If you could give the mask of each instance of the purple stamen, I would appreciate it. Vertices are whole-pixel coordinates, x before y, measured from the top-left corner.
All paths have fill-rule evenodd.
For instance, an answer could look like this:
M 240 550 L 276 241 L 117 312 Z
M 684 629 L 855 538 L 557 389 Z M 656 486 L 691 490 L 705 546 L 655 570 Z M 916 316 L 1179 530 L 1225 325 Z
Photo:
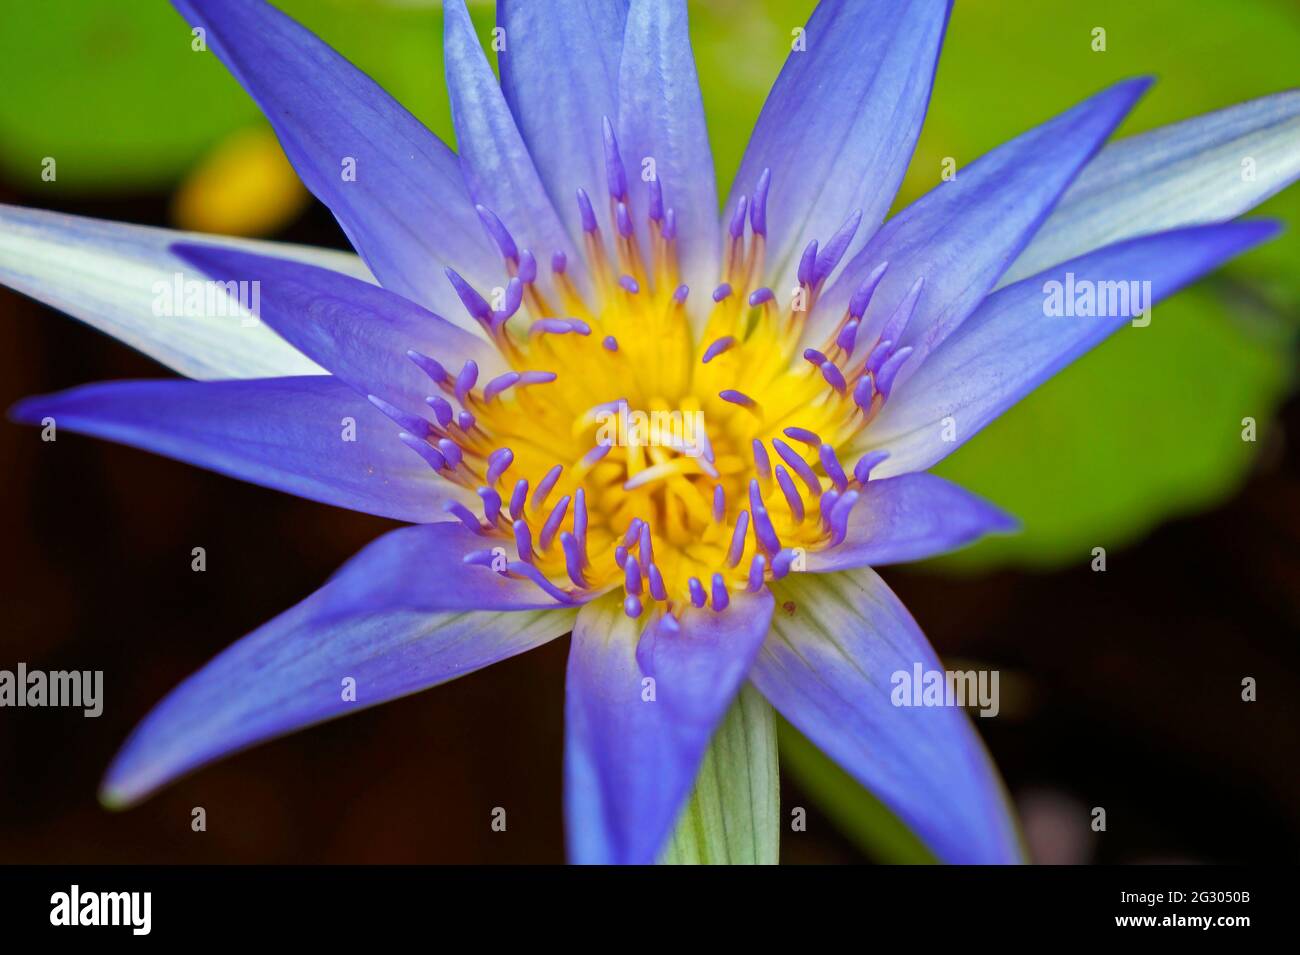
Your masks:
M 680 305 L 684 304 L 689 294 L 689 286 L 685 284 L 680 284 L 674 291 L 672 298 L 675 304 Z
M 495 525 L 500 514 L 501 498 L 497 492 L 488 487 L 478 487 L 477 492 L 483 502 L 485 517 L 489 525 Z
M 543 506 L 549 494 L 559 479 L 563 470 L 563 465 L 555 464 L 547 473 L 539 483 L 533 494 L 530 505 L 535 512 Z
M 611 335 L 605 337 L 602 342 L 602 347 L 611 352 L 617 352 L 619 347 L 616 338 Z
M 669 207 L 665 213 L 664 222 L 662 229 L 663 238 L 667 241 L 671 241 L 675 240 L 677 233 L 677 223 L 675 209 Z
M 828 359 L 819 366 L 823 377 L 830 386 L 837 392 L 843 394 L 847 387 L 846 381 L 841 371 L 833 362 Z
M 568 494 L 560 499 L 552 509 L 543 526 L 539 540 L 540 549 L 544 552 L 548 550 L 567 512 L 571 499 Z
M 772 558 L 772 570 L 774 579 L 782 579 L 788 574 L 796 556 L 795 551 L 790 548 L 784 548 Z
M 882 329 L 879 338 L 895 341 L 900 341 L 916 309 L 924 284 L 924 276 L 917 278 L 906 295 L 899 303 Z
M 399 439 L 423 458 L 430 467 L 438 471 L 446 466 L 446 461 L 440 451 L 430 445 L 423 439 L 403 430 L 398 435 Z
M 729 234 L 733 240 L 739 239 L 743 236 L 746 216 L 748 209 L 748 201 L 746 196 L 743 195 L 738 198 L 737 206 L 729 223 Z
M 453 269 L 447 268 L 444 272 L 451 282 L 458 296 L 470 315 L 485 325 L 489 323 L 491 316 L 491 309 L 487 301 Z
M 836 546 L 844 540 L 847 534 L 849 516 L 859 497 L 859 492 L 854 489 L 845 493 L 834 505 L 829 518 L 832 534 L 829 546 Z
M 726 508 L 726 498 L 724 488 L 720 485 L 715 485 L 714 487 L 712 503 L 713 507 L 713 518 L 716 523 L 721 523 L 725 516 Z
M 782 430 L 786 436 L 792 439 L 816 448 L 821 442 L 821 438 L 813 431 L 800 427 L 788 427 Z
M 750 566 L 747 584 L 747 592 L 756 593 L 761 589 L 765 581 L 766 565 L 766 560 L 763 554 L 755 554 Z
M 648 183 L 649 192 L 648 217 L 651 221 L 662 222 L 664 210 L 662 186 L 657 176 Z
M 630 275 L 624 274 L 619 277 L 618 282 L 619 286 L 630 294 L 635 294 L 639 293 L 640 289 L 638 282 Z
M 496 243 L 504 258 L 513 262 L 517 262 L 519 255 L 518 248 L 512 236 L 498 217 L 490 210 L 482 205 L 476 205 L 475 209 L 487 231 Z
M 606 456 L 611 451 L 611 445 L 597 445 L 587 452 L 580 461 L 580 465 L 584 470 L 591 467 Z
M 839 492 L 831 488 L 821 495 L 819 502 L 819 510 L 822 524 L 829 527 L 831 514 L 835 505 L 839 498 Z
M 457 416 L 457 423 L 462 432 L 467 433 L 473 429 L 476 423 L 476 418 L 470 411 L 461 411 Z
M 642 527 L 639 534 L 639 554 L 642 562 L 648 565 L 653 563 L 654 559 L 654 554 L 650 527 L 648 523 L 643 523 Z
M 573 533 L 567 531 L 560 533 L 560 542 L 565 558 L 566 571 L 574 584 L 581 589 L 587 589 L 588 583 L 582 572 L 583 563 L 580 546 Z
M 458 501 L 446 501 L 443 506 L 444 511 L 453 515 L 469 530 L 475 534 L 482 535 L 483 530 L 477 517 L 463 504 Z
M 769 455 L 764 445 L 759 439 L 755 438 L 752 442 L 752 452 L 756 468 L 760 476 L 765 479 L 770 477 L 772 473 Z
M 557 380 L 557 374 L 553 372 L 536 370 L 530 370 L 520 373 L 518 385 L 524 387 L 531 385 L 549 383 Z
M 750 520 L 748 511 L 742 510 L 737 517 L 726 558 L 726 565 L 733 568 L 738 564 L 742 556 Z
M 624 611 L 627 616 L 633 619 L 639 618 L 643 610 L 642 603 L 638 596 L 629 594 L 624 601 Z
M 596 217 L 589 198 L 584 190 L 580 186 L 576 193 L 582 228 L 586 233 L 595 233 L 598 227 Z
M 761 287 L 753 292 L 749 297 L 748 302 L 751 307 L 757 307 L 775 300 L 775 296 L 772 290 L 767 287 Z
M 716 612 L 720 612 L 726 609 L 729 603 L 729 595 L 723 577 L 721 573 L 715 573 L 712 578 L 712 607 Z
M 839 333 L 836 339 L 836 343 L 846 354 L 846 356 L 851 357 L 856 345 L 856 335 L 860 323 L 858 319 L 854 318 L 845 324 Z
M 757 408 L 757 403 L 754 399 L 743 393 L 737 390 L 731 389 L 720 391 L 719 397 L 726 402 L 738 405 L 752 410 Z
M 622 162 L 617 142 L 612 125 L 608 117 L 602 117 L 602 122 L 604 141 L 604 155 L 608 185 L 611 197 L 617 201 L 626 201 L 628 195 L 625 169 Z
M 849 313 L 853 318 L 861 319 L 865 312 L 880 281 L 889 265 L 885 261 L 876 267 L 859 286 L 850 299 L 849 306 Z
M 520 253 L 520 260 L 518 273 L 518 277 L 523 284 L 531 284 L 536 280 L 538 272 L 537 262 L 531 251 L 527 249 L 523 249 Z
M 519 373 L 512 371 L 503 374 L 489 381 L 484 390 L 484 400 L 488 403 L 492 402 L 498 395 L 518 382 L 520 377 Z
M 424 355 L 414 350 L 407 350 L 407 357 L 414 363 L 432 380 L 436 383 L 443 383 L 450 377 L 442 364 L 433 358 Z
M 509 468 L 512 464 L 514 459 L 513 451 L 509 448 L 501 448 L 492 452 L 488 458 L 488 467 L 486 473 L 486 479 L 489 486 L 495 486 L 499 479 Z
M 848 479 L 837 457 L 833 448 L 830 444 L 823 443 L 819 450 L 819 457 L 824 469 L 835 485 L 842 493 L 848 486 Z
M 821 494 L 821 483 L 815 473 L 807 462 L 787 444 L 779 439 L 773 438 L 772 443 L 778 454 L 804 483 L 814 497 Z
M 567 266 L 567 257 L 563 251 L 558 251 L 553 254 L 551 261 L 552 273 L 559 275 L 565 273 Z
M 627 547 L 620 545 L 615 548 L 614 556 L 615 558 L 615 564 L 621 569 L 626 563 L 629 553 Z
M 720 303 L 729 297 L 733 291 L 732 286 L 728 283 L 723 283 L 716 288 L 712 294 L 712 298 L 715 303 Z
M 865 453 L 859 460 L 854 468 L 854 477 L 859 483 L 864 485 L 868 482 L 871 471 L 889 456 L 888 451 L 878 449 Z
M 701 362 L 707 365 L 714 357 L 727 351 L 736 345 L 736 340 L 734 336 L 725 336 L 717 339 L 709 345 L 704 354 Z
M 779 464 L 775 470 L 777 482 L 789 505 L 795 523 L 802 523 L 805 516 L 804 502 L 787 470 Z
M 816 367 L 820 367 L 827 360 L 827 356 L 822 352 L 813 348 L 806 348 L 803 353 L 803 359 Z
M 508 280 L 505 290 L 505 297 L 502 310 L 493 314 L 493 327 L 499 330 L 520 308 L 523 298 L 523 281 L 516 275 Z
M 579 486 L 575 493 L 574 528 L 574 533 L 584 565 L 586 561 L 588 518 L 585 489 Z
M 629 213 L 625 204 L 619 201 L 616 211 L 616 223 L 619 234 L 625 238 L 630 238 L 633 234 L 633 224 Z
M 642 588 L 640 565 L 635 555 L 629 553 L 623 565 L 625 590 L 631 594 L 641 594 Z
M 761 506 L 753 508 L 753 524 L 756 538 L 763 550 L 770 554 L 776 554 L 781 548 L 781 542 L 775 531 L 768 512 L 766 508 Z
M 517 553 L 520 560 L 530 563 L 533 561 L 533 552 L 531 531 L 526 521 L 521 519 L 516 519 L 512 525 L 516 546 Z
M 638 540 L 642 528 L 645 522 L 640 517 L 634 517 L 630 522 L 623 539 L 623 545 L 629 547 Z
M 449 426 L 454 416 L 454 411 L 450 403 L 444 398 L 440 396 L 428 396 L 425 400 L 434 412 L 435 418 L 440 426 L 445 428 Z
M 858 210 L 850 215 L 816 258 L 814 273 L 814 282 L 820 282 L 826 279 L 838 265 L 857 231 L 863 214 Z
M 661 572 L 656 564 L 651 563 L 648 568 L 649 591 L 654 600 L 663 601 L 667 599 L 667 594 L 665 584 Z
M 797 272 L 797 279 L 801 285 L 811 287 L 814 279 L 818 245 L 814 238 L 806 247 L 801 257 Z
M 688 587 L 692 604 L 696 608 L 703 608 L 708 600 L 703 586 L 697 577 L 692 576 L 688 580 Z
M 767 200 L 771 178 L 771 168 L 765 168 L 759 177 L 750 208 L 750 222 L 752 231 L 756 235 L 766 235 L 766 218 Z
M 463 454 L 461 448 L 455 442 L 448 438 L 440 438 L 437 443 L 439 450 L 446 459 L 449 467 L 454 470 L 460 464 L 463 459 Z
M 397 408 L 374 394 L 366 396 L 368 400 L 379 410 L 397 424 L 404 430 L 422 438 L 428 438 L 432 433 L 432 429 L 429 423 L 423 418 L 409 414 Z
M 893 342 L 890 340 L 880 339 L 869 354 L 864 366 L 866 371 L 875 376 L 881 365 L 890 357 Z
M 855 403 L 861 407 L 865 412 L 869 413 L 874 392 L 874 386 L 872 378 L 867 375 L 863 375 L 858 381 L 854 389 L 853 396 Z
M 877 387 L 884 399 L 888 399 L 896 376 L 902 366 L 913 352 L 913 347 L 907 346 L 900 349 L 889 357 L 881 367 L 879 372 L 875 377 Z
M 508 571 L 526 577 L 559 602 L 569 604 L 573 603 L 573 598 L 567 592 L 556 586 L 545 577 L 538 568 L 528 563 L 512 562 L 507 565 Z
M 495 560 L 496 556 L 493 551 L 484 549 L 471 551 L 465 554 L 462 558 L 462 563 L 469 565 L 476 565 L 490 568 Z
M 476 382 L 478 375 L 478 368 L 474 360 L 467 360 L 456 379 L 454 390 L 457 400 L 464 406 L 468 394 Z
M 522 519 L 524 512 L 524 508 L 529 488 L 529 482 L 525 479 L 521 478 L 516 482 L 511 496 L 510 505 L 510 514 L 512 519 L 517 521 Z

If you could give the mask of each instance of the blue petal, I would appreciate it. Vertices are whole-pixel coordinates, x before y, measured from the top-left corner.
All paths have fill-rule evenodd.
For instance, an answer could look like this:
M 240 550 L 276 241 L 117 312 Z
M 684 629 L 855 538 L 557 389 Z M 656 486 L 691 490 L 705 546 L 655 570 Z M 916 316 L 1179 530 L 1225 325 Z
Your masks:
M 160 305 L 182 306 L 170 301 L 176 283 L 201 278 L 170 250 L 172 243 L 200 238 L 210 243 L 312 263 L 369 281 L 369 272 L 355 255 L 334 250 L 270 242 L 212 236 L 105 221 L 0 204 L 0 282 L 119 339 L 173 369 L 193 378 L 252 378 L 322 373 L 320 368 L 264 326 L 249 326 L 230 314 L 206 314 L 200 309 L 186 311 L 184 315 L 168 314 Z
M 454 376 L 466 360 L 473 360 L 489 377 L 506 369 L 496 347 L 391 291 L 312 266 L 211 246 L 184 243 L 175 247 L 176 254 L 221 282 L 258 282 L 261 319 L 299 350 L 363 395 L 375 394 L 411 413 L 424 407 L 423 397 L 437 392 L 435 384 L 406 354 L 410 349 L 441 361 Z
M 570 265 L 568 274 L 581 276 L 583 266 L 544 188 L 486 56 L 480 46 L 464 0 L 450 0 L 444 6 L 444 40 L 447 83 L 460 160 L 472 200 L 490 209 L 505 225 L 519 245 L 532 251 L 539 261 L 548 262 L 553 252 L 564 252 Z
M 932 467 L 1033 389 L 1130 321 L 1129 317 L 1046 316 L 1047 282 L 1066 283 L 1069 272 L 1077 283 L 1151 282 L 1151 302 L 1163 299 L 1234 256 L 1276 234 L 1278 225 L 1262 220 L 1189 228 L 1119 243 L 1055 267 L 994 293 L 891 397 L 878 416 L 860 436 L 860 450 L 879 447 L 891 454 L 873 473 L 883 477 Z M 944 419 L 952 417 L 954 440 L 944 440 Z
M 323 376 L 200 382 L 177 380 L 112 382 L 85 386 L 60 393 L 26 399 L 13 408 L 10 415 L 21 423 L 38 424 L 46 417 L 54 419 L 57 429 L 94 435 L 208 468 L 226 475 L 321 502 L 399 520 L 422 521 L 446 519 L 440 505 L 451 497 L 461 499 L 464 492 L 442 479 L 396 438 L 397 427 L 339 379 Z M 349 421 L 355 421 L 355 440 L 344 440 Z
M 607 193 L 603 154 L 602 120 L 616 121 L 619 65 L 627 12 L 625 0 L 554 0 L 545 4 L 532 0 L 500 0 L 497 19 L 504 30 L 504 48 L 499 57 L 501 87 L 549 195 L 575 242 L 579 242 L 583 233 L 575 197 L 577 188 L 585 189 L 599 210 L 606 204 L 596 201 Z
M 619 80 L 619 122 L 621 154 L 629 168 L 632 196 L 639 214 L 649 208 L 647 187 L 640 172 L 647 157 L 655 161 L 655 175 L 662 187 L 664 207 L 674 209 L 678 228 L 677 244 L 683 282 L 702 292 L 718 282 L 721 245 L 714 168 L 690 38 L 685 0 L 633 0 L 628 15 Z M 692 315 L 701 321 L 708 316 L 707 296 L 698 293 L 687 300 Z
M 849 517 L 847 534 L 842 544 L 807 555 L 806 570 L 820 572 L 915 561 L 941 555 L 966 546 L 986 534 L 1014 532 L 1018 525 L 1013 517 L 959 486 L 933 475 L 922 473 L 868 481 Z
M 583 864 L 649 864 L 656 861 L 689 794 L 709 741 L 750 667 L 767 630 L 773 606 L 770 592 L 735 595 L 727 611 L 686 610 L 677 633 L 664 628 L 661 618 L 642 632 L 642 623 L 625 616 L 619 595 L 610 595 L 586 605 L 578 614 L 569 660 L 566 689 L 565 807 L 570 861 Z M 654 699 L 645 699 L 647 677 L 653 679 Z
M 481 545 L 481 539 L 456 524 L 443 523 L 404 528 L 385 535 L 360 552 L 317 592 L 227 649 L 174 690 L 137 727 L 109 769 L 100 796 L 114 806 L 134 803 L 182 774 L 257 743 L 445 682 L 553 639 L 572 627 L 573 611 L 558 609 L 532 585 L 499 577 L 488 569 L 462 564 L 462 554 Z M 355 700 L 345 699 L 345 680 L 354 680 Z M 520 612 L 522 608 L 540 608 L 543 612 Z
M 1021 861 L 1015 826 L 997 772 L 966 715 L 956 706 L 896 706 L 890 696 L 902 686 L 894 674 L 944 670 L 908 611 L 875 573 L 864 568 L 835 574 L 793 574 L 774 587 L 784 610 L 773 615 L 772 631 L 751 674 L 751 681 L 784 717 L 877 797 L 922 839 L 941 861 L 956 863 L 1004 863 Z
M 1189 226 L 1228 221 L 1247 212 L 1300 177 L 1300 89 L 1250 101 L 1113 142 L 1085 167 L 1029 245 L 999 282 L 1006 285 L 1103 246 L 1137 236 Z M 1247 158 L 1253 175 L 1243 175 Z
M 304 185 L 334 213 L 353 245 L 385 287 L 444 314 L 456 315 L 457 300 L 442 271 L 453 266 L 473 281 L 485 283 L 499 271 L 500 260 L 487 241 L 467 193 L 455 155 L 385 91 L 301 25 L 260 0 L 172 0 L 189 23 L 207 29 L 207 43 L 266 114 Z M 355 178 L 344 176 L 354 166 Z
M 839 281 L 830 288 L 814 313 L 814 339 L 841 316 L 856 286 L 883 262 L 889 265 L 871 300 L 858 340 L 870 342 L 919 277 L 925 281 L 916 310 L 896 347 L 914 347 L 914 352 L 896 380 L 902 383 L 932 349 L 970 314 L 1030 239 L 1063 191 L 1116 127 L 1149 84 L 1149 79 L 1121 82 L 982 157 L 893 217 L 846 267 Z
M 924 121 L 939 52 L 951 5 L 950 0 L 823 0 L 809 19 L 804 36 L 807 50 L 791 52 L 761 112 L 726 206 L 734 210 L 740 194 L 751 195 L 764 169 L 770 168 L 768 276 L 774 290 L 794 288 L 799 253 L 811 238 L 824 243 L 853 211 L 862 211 L 862 221 L 850 253 L 860 247 L 883 220 L 901 182 Z

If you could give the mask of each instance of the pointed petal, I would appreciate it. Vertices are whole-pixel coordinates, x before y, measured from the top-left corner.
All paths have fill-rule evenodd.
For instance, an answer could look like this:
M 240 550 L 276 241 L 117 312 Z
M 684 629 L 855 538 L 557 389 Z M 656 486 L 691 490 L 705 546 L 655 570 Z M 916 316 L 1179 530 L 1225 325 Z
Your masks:
M 996 771 L 968 717 L 957 707 L 895 705 L 892 698 L 903 688 L 897 673 L 911 679 L 916 669 L 942 672 L 944 668 L 901 602 L 872 570 L 865 568 L 833 574 L 793 574 L 775 585 L 777 601 L 796 609 L 774 614 L 771 633 L 753 669 L 751 680 L 784 717 L 882 801 L 944 861 L 954 863 L 1003 863 L 1020 861 L 1021 856 L 1010 808 Z
M 1300 89 L 1256 99 L 1111 143 L 1082 171 L 1030 244 L 998 283 L 1008 285 L 1079 255 L 1132 237 L 1190 226 L 1227 221 L 1245 213 L 1300 177 Z
M 718 282 L 721 246 L 714 168 L 689 33 L 686 0 L 633 0 L 628 15 L 619 80 L 619 140 L 638 214 L 648 209 L 648 194 L 643 171 L 646 158 L 654 159 L 655 173 L 662 186 L 664 207 L 675 209 L 678 251 L 683 281 L 693 289 L 709 289 Z M 707 295 L 695 295 L 687 300 L 690 312 L 700 323 L 708 316 Z
M 521 248 L 532 250 L 539 261 L 548 261 L 554 252 L 563 252 L 570 264 L 569 273 L 581 275 L 582 262 L 547 194 L 495 76 L 482 49 L 463 0 L 449 0 L 444 6 L 444 40 L 447 83 L 462 172 L 473 201 L 488 208 L 503 222 Z
M 727 611 L 687 610 L 676 633 L 664 628 L 661 617 L 642 631 L 642 624 L 626 616 L 616 593 L 592 602 L 579 612 L 570 653 L 566 690 L 565 805 L 570 860 L 577 863 L 650 864 L 657 860 L 693 784 L 708 743 L 739 688 L 765 635 L 773 606 L 770 593 L 736 595 Z M 647 700 L 645 679 L 653 679 L 654 697 Z
M 1048 313 L 1049 283 L 1080 288 L 1106 289 L 1108 283 L 1150 283 L 1148 296 L 1136 285 L 1148 305 L 1170 295 L 1227 260 L 1277 233 L 1277 225 L 1268 221 L 1246 221 L 1221 225 L 1196 227 L 1130 240 L 1088 254 L 994 293 L 888 400 L 879 416 L 860 435 L 860 448 L 883 448 L 891 453 L 872 473 L 883 477 L 931 468 L 1037 386 L 1129 322 L 1133 304 L 1098 317 Z M 945 440 L 945 420 L 952 418 L 954 440 Z
M 363 395 L 375 394 L 411 412 L 422 409 L 424 397 L 437 391 L 435 384 L 406 354 L 412 349 L 442 362 L 454 375 L 466 360 L 474 360 L 485 374 L 494 375 L 506 369 L 495 346 L 390 291 L 315 267 L 259 255 L 196 244 L 176 246 L 175 254 L 218 281 L 258 283 L 261 319 L 303 353 Z
M 244 378 L 322 373 L 322 369 L 262 324 L 246 322 L 232 310 L 217 315 L 200 308 L 184 309 L 184 283 L 205 278 L 171 252 L 171 243 L 192 240 L 314 264 L 360 280 L 373 281 L 359 258 L 346 252 L 281 243 L 236 239 L 124 224 L 0 204 L 0 282 L 117 338 L 175 370 L 194 378 Z
M 883 220 L 903 178 L 924 121 L 939 52 L 951 5 L 947 0 L 823 0 L 809 19 L 803 37 L 807 49 L 791 52 L 759 116 L 725 209 L 734 210 L 739 194 L 751 195 L 763 170 L 770 168 L 768 273 L 771 287 L 784 291 L 794 287 L 799 253 L 812 238 L 825 243 L 851 212 L 862 211 L 859 241 L 848 250 L 854 253 Z
M 807 554 L 806 570 L 822 572 L 915 561 L 937 556 L 962 548 L 987 534 L 1012 532 L 1019 526 L 1013 517 L 954 483 L 924 472 L 870 481 L 861 489 L 861 495 L 849 517 L 847 534 L 842 544 Z
M 309 190 L 333 212 L 356 249 L 384 287 L 459 321 L 456 298 L 442 271 L 450 265 L 474 282 L 486 282 L 499 272 L 499 260 L 486 238 L 468 196 L 455 155 L 399 103 L 310 31 L 261 0 L 172 0 L 185 20 L 207 30 L 207 43 L 259 106 L 275 129 L 286 154 Z
M 222 474 L 317 501 L 398 520 L 423 521 L 446 519 L 441 505 L 450 498 L 461 499 L 464 492 L 440 478 L 396 438 L 396 426 L 339 379 L 321 376 L 203 382 L 176 380 L 109 382 L 20 401 L 9 413 L 14 420 L 31 425 L 52 417 L 57 429 L 93 435 L 207 468 Z
M 356 555 L 317 592 L 230 647 L 175 689 L 137 727 L 115 759 L 103 783 L 101 799 L 116 807 L 133 804 L 182 774 L 260 742 L 442 683 L 551 640 L 573 626 L 572 609 L 519 610 L 555 606 L 530 584 L 504 579 L 481 567 L 464 565 L 461 556 L 482 541 L 455 523 L 402 528 L 380 538 Z
M 691 797 L 676 826 L 662 862 L 666 864 L 751 864 L 774 865 L 779 861 L 780 816 L 779 809 L 780 794 L 776 729 L 773 708 L 753 687 L 746 684 L 732 704 L 707 751 Z
M 557 0 L 544 4 L 528 0 L 500 0 L 497 20 L 504 30 L 505 47 L 499 58 L 501 87 L 549 195 L 575 243 L 580 243 L 583 229 L 575 198 L 577 188 L 584 188 L 593 199 L 607 194 L 603 154 L 602 119 L 617 120 L 618 73 L 626 18 L 625 0 Z
M 859 282 L 886 261 L 889 268 L 874 292 L 858 338 L 870 342 L 919 277 L 926 282 L 918 304 L 897 347 L 913 347 L 914 353 L 896 380 L 905 381 L 927 354 L 969 315 L 1031 238 L 1062 192 L 1115 128 L 1150 82 L 1141 78 L 1117 84 L 1059 116 L 983 156 L 891 219 L 846 267 L 839 281 L 828 291 L 813 316 L 820 331 L 841 316 Z

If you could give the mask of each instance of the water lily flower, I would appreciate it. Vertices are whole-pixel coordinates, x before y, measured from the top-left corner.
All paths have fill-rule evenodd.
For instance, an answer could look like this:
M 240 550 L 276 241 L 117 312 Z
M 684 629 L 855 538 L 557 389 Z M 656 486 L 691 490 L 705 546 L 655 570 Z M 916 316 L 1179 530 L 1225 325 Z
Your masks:
M 1130 309 L 1052 315 L 1044 303 L 1048 283 L 1143 283 L 1158 300 L 1275 233 L 1274 223 L 1232 220 L 1300 175 L 1300 93 L 1282 93 L 1105 145 L 1149 81 L 1117 83 L 985 155 L 886 221 L 923 122 L 950 7 L 946 0 L 822 0 L 773 85 L 728 198 L 720 206 L 683 0 L 500 0 L 498 83 L 461 0 L 446 0 L 444 41 L 456 154 L 339 54 L 262 0 L 176 0 L 175 5 L 263 109 L 304 183 L 335 215 L 359 255 L 121 225 L 10 207 L 0 209 L 0 280 L 122 339 L 190 378 L 104 383 L 21 402 L 13 417 L 126 443 L 303 497 L 409 523 L 369 544 L 314 594 L 235 644 L 178 687 L 136 729 L 106 774 L 104 801 L 128 806 L 186 772 L 261 741 L 444 682 L 569 633 L 563 778 L 569 858 L 577 862 L 649 863 L 667 857 L 776 861 L 775 709 L 868 789 L 945 862 L 1017 862 L 1022 854 L 1003 788 L 968 716 L 957 707 L 896 707 L 890 674 L 942 668 L 916 622 L 872 568 L 938 555 L 1015 524 L 996 507 L 927 471 L 1038 384 L 1131 320 Z M 259 323 L 202 312 L 160 318 L 152 306 L 178 274 L 188 282 L 257 283 Z M 630 410 L 703 425 L 686 440 L 599 440 L 601 424 Z

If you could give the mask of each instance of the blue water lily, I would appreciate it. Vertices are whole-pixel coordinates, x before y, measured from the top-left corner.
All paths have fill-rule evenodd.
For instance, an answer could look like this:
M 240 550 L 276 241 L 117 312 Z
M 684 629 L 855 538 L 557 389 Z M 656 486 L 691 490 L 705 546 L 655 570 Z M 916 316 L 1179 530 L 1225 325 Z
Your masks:
M 809 21 L 766 101 L 721 217 L 683 0 L 500 0 L 498 83 L 461 0 L 445 3 L 445 56 L 457 154 L 343 57 L 262 0 L 176 0 L 176 7 L 264 110 L 303 181 L 337 218 L 358 254 L 155 230 L 0 206 L 0 280 L 128 342 L 189 378 L 105 383 L 21 402 L 14 418 L 112 439 L 303 497 L 409 523 L 369 544 L 314 594 L 232 646 L 173 691 L 133 732 L 103 782 L 106 803 L 129 806 L 180 775 L 254 743 L 450 680 L 569 633 L 563 782 L 569 855 L 574 862 L 644 863 L 693 855 L 676 824 L 695 791 L 700 825 L 731 859 L 776 861 L 774 709 L 871 791 L 945 862 L 1012 862 L 1022 858 L 1015 825 L 997 774 L 964 711 L 952 706 L 895 706 L 891 674 L 943 670 L 914 619 L 872 568 L 939 555 L 1015 524 L 997 508 L 927 471 L 1037 385 L 1164 297 L 1276 232 L 1269 221 L 1231 221 L 1300 175 L 1300 93 L 1282 93 L 1103 146 L 1149 84 L 1144 78 L 1116 84 L 983 156 L 886 221 L 923 122 L 950 4 L 944 0 L 823 0 Z M 156 300 L 176 278 L 257 289 L 257 322 L 193 307 L 179 317 L 159 316 Z M 1053 284 L 1096 293 L 1068 311 L 1047 306 Z

